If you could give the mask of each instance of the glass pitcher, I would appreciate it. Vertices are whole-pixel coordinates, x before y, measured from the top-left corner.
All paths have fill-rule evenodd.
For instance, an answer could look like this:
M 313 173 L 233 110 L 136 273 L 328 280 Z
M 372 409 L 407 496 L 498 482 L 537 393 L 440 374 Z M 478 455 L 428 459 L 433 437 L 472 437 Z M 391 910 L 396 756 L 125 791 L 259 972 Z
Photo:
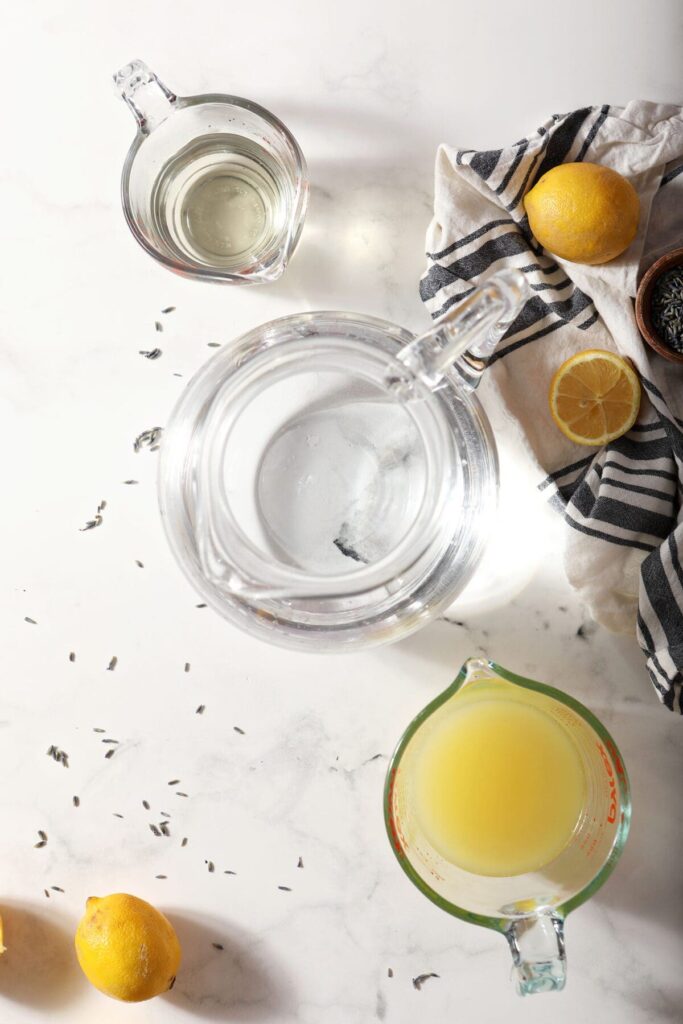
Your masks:
M 388 769 L 384 799 L 385 824 L 392 848 L 403 870 L 420 891 L 439 907 L 465 921 L 500 931 L 507 939 L 512 953 L 518 993 L 524 995 L 564 988 L 566 972 L 564 920 L 568 913 L 592 896 L 611 874 L 623 849 L 629 830 L 631 810 L 629 782 L 619 751 L 607 730 L 585 706 L 556 688 L 526 679 L 482 658 L 467 660 L 453 684 L 416 716 L 400 739 Z M 455 712 L 474 702 L 500 700 L 521 702 L 549 716 L 578 753 L 583 781 L 583 806 L 568 843 L 550 862 L 535 870 L 506 877 L 473 873 L 445 858 L 427 837 L 420 816 L 416 784 L 417 767 L 425 741 Z M 508 770 L 515 773 L 514 756 Z M 519 778 L 520 793 L 526 780 Z
M 123 211 L 131 231 L 144 250 L 166 267 L 185 276 L 227 283 L 259 283 L 280 278 L 302 232 L 308 193 L 305 159 L 295 138 L 277 117 L 256 103 L 233 96 L 215 93 L 179 98 L 140 60 L 131 62 L 114 75 L 114 83 L 135 118 L 138 130 L 124 163 L 121 186 Z
M 525 285 L 521 271 L 500 272 L 419 338 L 386 321 L 351 313 L 305 313 L 265 323 L 225 348 L 203 366 L 184 391 L 172 413 L 162 441 L 159 484 L 162 517 L 174 555 L 204 601 L 235 624 L 268 641 L 310 650 L 337 650 L 392 641 L 415 630 L 448 606 L 476 570 L 495 510 L 498 475 L 495 445 L 485 413 L 473 393 L 489 355 L 524 301 Z

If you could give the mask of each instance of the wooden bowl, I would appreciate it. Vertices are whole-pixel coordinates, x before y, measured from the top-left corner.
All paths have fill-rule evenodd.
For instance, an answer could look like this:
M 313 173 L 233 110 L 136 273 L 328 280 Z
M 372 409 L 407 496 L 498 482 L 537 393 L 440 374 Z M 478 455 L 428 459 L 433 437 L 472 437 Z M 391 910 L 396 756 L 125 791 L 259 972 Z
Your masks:
M 652 323 L 651 310 L 651 300 L 653 290 L 660 276 L 675 266 L 683 265 L 683 247 L 671 251 L 658 259 L 647 271 L 643 277 L 638 288 L 635 306 L 635 312 L 639 331 L 647 344 L 664 358 L 674 363 L 683 363 L 683 353 L 678 353 L 660 339 Z

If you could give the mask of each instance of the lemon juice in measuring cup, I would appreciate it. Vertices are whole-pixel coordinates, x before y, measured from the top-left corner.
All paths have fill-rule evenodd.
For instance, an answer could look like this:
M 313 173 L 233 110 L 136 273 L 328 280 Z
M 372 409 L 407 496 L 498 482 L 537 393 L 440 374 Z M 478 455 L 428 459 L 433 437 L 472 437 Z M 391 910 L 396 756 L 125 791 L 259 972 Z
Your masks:
M 540 869 L 562 853 L 578 825 L 585 800 L 586 780 L 579 752 L 562 725 L 544 711 L 520 699 L 513 693 L 482 692 L 468 701 L 454 702 L 451 714 L 425 736 L 415 768 L 416 815 L 430 840 L 446 859 L 477 875 L 510 876 Z
M 417 887 L 442 909 L 464 920 L 502 932 L 510 944 L 520 995 L 561 989 L 565 982 L 564 920 L 567 914 L 591 896 L 612 872 L 627 838 L 631 810 L 629 784 L 620 755 L 608 731 L 588 709 L 558 689 L 523 678 L 485 659 L 469 659 L 452 685 L 415 717 L 400 740 L 389 767 L 385 790 L 385 818 L 389 838 L 400 864 Z

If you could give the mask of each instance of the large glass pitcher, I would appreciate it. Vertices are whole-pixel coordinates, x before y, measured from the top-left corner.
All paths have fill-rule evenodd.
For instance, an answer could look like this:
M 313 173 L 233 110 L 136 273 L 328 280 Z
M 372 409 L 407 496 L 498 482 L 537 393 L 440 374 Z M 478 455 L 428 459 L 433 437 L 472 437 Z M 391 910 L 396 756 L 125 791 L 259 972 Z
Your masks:
M 350 313 L 304 313 L 266 323 L 224 348 L 197 373 L 174 408 L 162 442 L 159 485 L 162 516 L 174 555 L 204 600 L 233 623 L 266 640 L 304 649 L 335 650 L 391 641 L 412 632 L 449 605 L 470 578 L 480 558 L 496 506 L 498 471 L 495 445 L 485 413 L 473 393 L 488 357 L 524 301 L 524 275 L 510 269 L 494 276 L 420 338 L 383 320 Z
M 616 744 L 601 722 L 584 706 L 560 690 L 519 676 L 487 660 L 478 658 L 467 661 L 453 684 L 416 716 L 400 739 L 388 769 L 384 800 L 385 820 L 390 842 L 401 866 L 420 891 L 441 908 L 467 922 L 491 928 L 506 936 L 512 953 L 518 992 L 523 995 L 563 989 L 566 973 L 564 922 L 567 914 L 593 895 L 613 871 L 627 838 L 632 811 L 628 778 Z M 470 817 L 460 813 L 456 824 L 476 836 L 478 860 L 472 858 L 473 846 L 468 849 L 469 862 L 458 862 L 433 828 L 433 818 L 426 814 L 421 778 L 430 748 L 440 735 L 447 735 L 452 746 L 479 743 L 479 772 L 461 755 L 459 771 L 428 779 L 432 795 L 438 788 L 439 811 L 449 808 L 452 818 L 464 804 Z M 486 743 L 481 743 L 481 732 L 466 734 L 473 721 L 472 712 L 489 711 L 497 703 L 503 726 L 496 751 L 491 748 L 497 738 L 489 726 Z M 571 826 L 556 844 L 553 827 L 572 799 Z M 530 712 L 540 749 L 529 751 L 531 732 L 522 735 L 520 724 Z M 534 798 L 539 779 L 528 774 L 532 763 L 549 785 L 539 800 Z M 490 867 L 492 853 L 498 863 L 517 857 L 518 865 L 503 872 Z M 489 791 L 485 777 L 497 757 L 505 781 L 492 777 Z M 521 867 L 513 838 L 522 834 L 527 864 Z M 546 851 L 534 862 L 529 861 L 529 852 Z

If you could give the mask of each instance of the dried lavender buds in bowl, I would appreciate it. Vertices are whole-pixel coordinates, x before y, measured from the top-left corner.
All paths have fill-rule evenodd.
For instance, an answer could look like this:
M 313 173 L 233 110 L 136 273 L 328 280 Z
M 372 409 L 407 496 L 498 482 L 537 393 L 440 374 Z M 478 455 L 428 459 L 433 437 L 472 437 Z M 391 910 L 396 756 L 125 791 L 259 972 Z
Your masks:
M 658 259 L 646 272 L 639 286 L 636 301 L 636 318 L 641 335 L 651 348 L 670 361 L 683 363 L 683 248 L 679 248 Z
M 673 267 L 660 275 L 653 288 L 650 304 L 652 323 L 661 340 L 678 352 L 683 352 L 683 265 Z

